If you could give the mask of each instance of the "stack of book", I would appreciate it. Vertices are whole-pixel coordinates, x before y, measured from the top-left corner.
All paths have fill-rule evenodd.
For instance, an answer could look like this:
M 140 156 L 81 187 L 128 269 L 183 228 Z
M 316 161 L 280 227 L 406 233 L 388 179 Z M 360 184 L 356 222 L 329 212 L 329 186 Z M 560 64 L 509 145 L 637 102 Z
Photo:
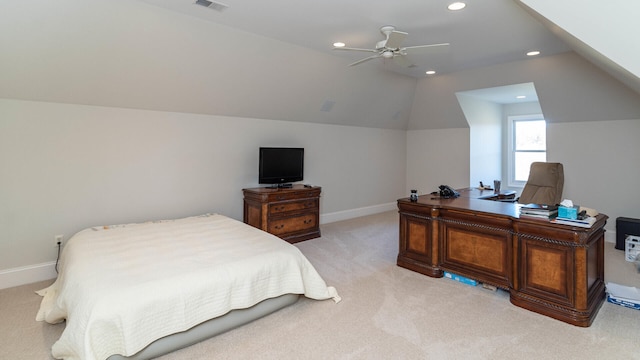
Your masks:
M 526 218 L 543 219 L 548 221 L 556 218 L 558 211 L 558 206 L 556 205 L 530 204 L 526 204 L 528 205 L 523 205 L 520 209 L 520 218 Z

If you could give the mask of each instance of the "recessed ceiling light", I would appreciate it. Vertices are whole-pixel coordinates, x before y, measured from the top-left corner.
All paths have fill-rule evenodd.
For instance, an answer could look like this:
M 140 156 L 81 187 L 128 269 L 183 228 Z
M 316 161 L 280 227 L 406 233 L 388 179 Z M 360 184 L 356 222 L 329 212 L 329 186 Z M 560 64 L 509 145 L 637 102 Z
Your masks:
M 429 70 L 425 72 L 427 73 L 425 74 L 429 75 L 433 75 L 437 72 L 433 70 Z
M 449 10 L 455 11 L 460 10 L 466 7 L 466 4 L 462 2 L 453 2 L 455 3 L 451 3 L 448 7 Z
M 337 42 L 333 43 L 333 46 L 336 47 L 344 47 L 345 45 L 345 43 L 341 42 Z
M 540 51 L 534 50 L 536 51 L 530 51 L 525 54 L 528 56 L 535 56 L 540 54 Z
M 524 99 L 527 97 L 524 95 L 520 95 L 515 97 L 518 99 Z

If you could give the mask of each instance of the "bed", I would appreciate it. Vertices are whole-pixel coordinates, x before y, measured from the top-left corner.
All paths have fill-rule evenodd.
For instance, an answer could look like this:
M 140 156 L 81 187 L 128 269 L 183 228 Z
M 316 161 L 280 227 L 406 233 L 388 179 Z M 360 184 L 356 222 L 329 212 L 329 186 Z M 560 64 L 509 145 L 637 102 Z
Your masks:
M 311 264 L 296 247 L 270 234 L 219 214 L 207 214 L 188 218 L 144 223 L 94 227 L 80 231 L 67 242 L 60 258 L 58 277 L 52 285 L 38 292 L 43 298 L 35 320 L 53 323 L 67 321 L 60 339 L 51 347 L 54 358 L 73 359 L 137 359 L 154 357 L 197 342 L 275 311 L 296 301 L 300 294 L 312 299 L 341 301 L 336 289 L 327 285 Z

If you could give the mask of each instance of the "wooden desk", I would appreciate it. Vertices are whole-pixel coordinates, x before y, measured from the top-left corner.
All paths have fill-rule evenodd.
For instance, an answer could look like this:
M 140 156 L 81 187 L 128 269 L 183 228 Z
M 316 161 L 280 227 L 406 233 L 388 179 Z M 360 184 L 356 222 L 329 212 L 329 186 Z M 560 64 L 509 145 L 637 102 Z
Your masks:
M 598 215 L 596 222 L 590 229 L 556 224 L 541 220 L 519 218 L 520 204 L 480 199 L 490 192 L 470 188 L 461 190 L 458 198 L 442 199 L 434 195 L 421 195 L 416 203 L 406 198 L 398 200 L 400 219 L 399 252 L 396 265 L 433 277 L 442 277 L 444 271 L 450 271 L 509 291 L 511 304 L 575 325 L 586 327 L 590 326 L 605 298 L 604 269 L 604 227 L 608 218 L 605 214 Z

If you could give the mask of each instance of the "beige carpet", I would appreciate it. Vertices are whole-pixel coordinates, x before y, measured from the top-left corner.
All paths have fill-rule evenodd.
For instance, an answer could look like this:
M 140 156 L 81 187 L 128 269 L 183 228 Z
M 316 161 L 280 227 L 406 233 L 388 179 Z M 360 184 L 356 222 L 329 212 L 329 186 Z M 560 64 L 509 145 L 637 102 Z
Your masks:
M 430 278 L 396 266 L 398 234 L 398 215 L 394 211 L 322 226 L 322 237 L 297 244 L 330 285 L 336 286 L 343 300 L 339 303 L 302 299 L 295 304 L 260 320 L 195 345 L 164 356 L 161 360 L 186 359 L 640 359 L 640 312 L 605 303 L 590 328 L 580 328 L 510 305 L 508 294 L 502 291 L 495 292 L 458 283 L 452 280 Z M 39 323 L 34 321 L 40 298 L 32 292 L 51 283 L 43 282 L 0 291 L 0 359 L 50 359 L 49 349 L 65 326 Z M 631 264 L 624 261 L 623 252 L 606 243 L 606 281 L 640 287 L 640 277 Z

